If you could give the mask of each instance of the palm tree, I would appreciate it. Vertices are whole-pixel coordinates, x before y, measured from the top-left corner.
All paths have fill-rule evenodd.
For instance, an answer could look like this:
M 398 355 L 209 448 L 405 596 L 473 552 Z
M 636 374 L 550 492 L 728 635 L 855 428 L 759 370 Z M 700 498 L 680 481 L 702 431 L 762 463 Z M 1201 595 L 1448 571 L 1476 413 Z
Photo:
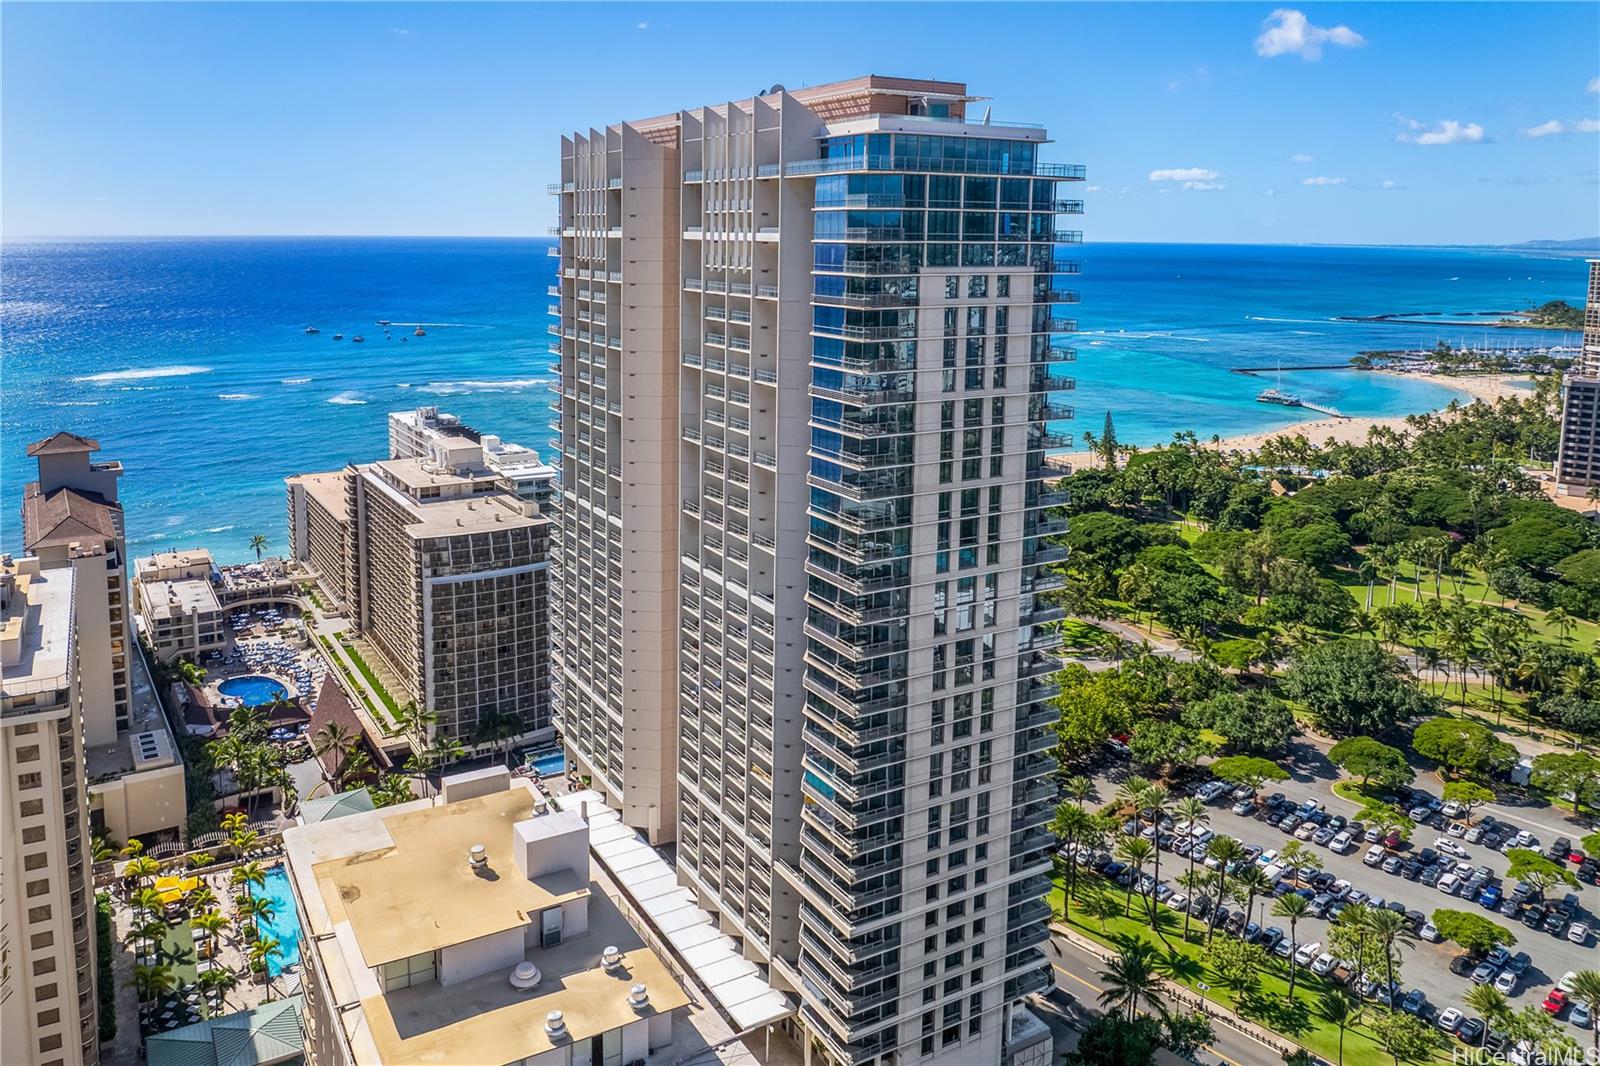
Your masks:
M 1369 920 L 1372 934 L 1383 946 L 1385 957 L 1387 986 L 1392 989 L 1394 984 L 1394 967 L 1400 944 L 1414 940 L 1415 934 L 1405 916 L 1386 909 L 1379 909 L 1371 912 Z M 1394 1009 L 1391 995 L 1390 1011 Z
M 1131 916 L 1131 895 L 1134 887 L 1139 881 L 1145 865 L 1150 861 L 1151 853 L 1157 850 L 1153 844 L 1140 837 L 1133 837 L 1120 840 L 1115 849 L 1116 857 L 1132 868 L 1133 876 L 1126 887 L 1124 912 L 1125 916 Z
M 240 923 L 242 934 L 247 924 L 248 930 L 247 936 L 259 936 L 259 924 L 274 917 L 276 913 L 276 907 L 270 899 L 246 896 L 238 898 L 235 902 L 235 914 Z
M 1577 973 L 1572 980 L 1570 994 L 1574 1000 L 1585 1004 L 1589 1011 L 1591 1019 L 1600 1019 L 1600 970 L 1586 969 Z M 1592 1020 L 1593 1043 L 1596 1053 L 1596 1058 L 1600 1060 L 1600 1021 Z
M 1207 846 L 1208 856 L 1219 861 L 1218 880 L 1218 903 L 1226 898 L 1228 870 L 1230 864 L 1242 861 L 1245 856 L 1244 845 L 1233 837 L 1225 835 L 1220 835 L 1211 839 Z M 1207 943 L 1214 935 L 1217 910 L 1213 908 L 1208 916 Z
M 1574 620 L 1566 610 L 1560 607 L 1554 607 L 1545 614 L 1545 622 L 1558 630 L 1560 642 L 1564 645 L 1570 641 L 1570 635 L 1576 624 Z
M 511 744 L 526 732 L 526 723 L 519 715 L 496 708 L 488 708 L 480 712 L 473 736 L 474 744 L 487 744 L 501 749 L 500 754 L 503 763 L 508 761 Z
M 220 993 L 220 1004 L 226 1009 L 226 995 L 237 985 L 237 974 L 231 969 L 221 966 L 215 966 L 197 975 L 196 984 L 206 993 Z
M 1464 995 L 1465 1005 L 1472 1009 L 1492 1028 L 1502 1028 L 1501 1024 L 1512 1014 L 1508 998 L 1491 984 L 1471 986 Z
M 1266 895 L 1272 891 L 1274 883 L 1259 866 L 1252 864 L 1235 874 L 1233 891 L 1235 899 L 1239 899 L 1242 893 L 1247 922 L 1252 911 L 1255 898 Z
M 1155 965 L 1155 948 L 1143 942 L 1135 942 L 1127 945 L 1121 953 L 1110 960 L 1108 969 L 1100 972 L 1098 976 L 1105 988 L 1100 997 L 1101 1006 L 1109 1009 L 1115 1007 L 1119 1013 L 1125 1010 L 1127 1019 L 1130 1023 L 1136 1016 L 1141 999 L 1152 1005 L 1157 1005 L 1155 991 L 1158 986 Z
M 143 941 L 148 947 L 139 954 L 155 955 L 158 946 L 166 936 L 169 928 L 165 922 L 159 919 L 151 919 L 130 929 L 130 938 L 137 945 Z
M 396 717 L 396 724 L 402 734 L 411 739 L 414 750 L 420 750 L 428 745 L 433 726 L 438 722 L 437 712 L 418 706 L 413 700 L 402 707 Z
M 268 544 L 267 538 L 261 534 L 257 534 L 252 536 L 248 546 L 254 550 L 260 562 L 263 552 Z
M 252 888 L 259 888 L 264 886 L 265 878 L 265 871 L 259 863 L 249 861 L 233 868 L 231 875 L 231 884 L 236 888 L 242 888 L 246 897 L 250 897 Z
M 1182 797 L 1173 807 L 1173 816 L 1181 822 L 1186 822 L 1192 826 L 1208 826 L 1210 818 L 1210 809 L 1204 802 L 1193 796 Z M 1191 848 L 1189 854 L 1189 873 L 1192 879 L 1198 859 L 1197 849 Z M 1184 922 L 1184 936 L 1186 940 L 1189 933 L 1191 916 L 1186 908 Z
M 147 1002 L 176 987 L 177 977 L 169 965 L 161 963 L 151 966 L 134 966 L 134 983 L 140 1002 Z
M 1062 786 L 1062 793 L 1081 808 L 1085 799 L 1094 794 L 1094 785 L 1092 779 L 1083 775 L 1074 775 L 1066 779 Z
M 1130 775 L 1117 788 L 1114 797 L 1118 810 L 1126 810 L 1131 809 L 1138 815 L 1138 801 L 1143 791 L 1149 787 L 1151 783 L 1147 779 L 1137 775 Z
M 1168 789 L 1160 785 L 1152 785 L 1141 793 L 1139 802 L 1142 809 L 1149 812 L 1152 824 L 1157 828 L 1156 841 L 1159 841 L 1159 829 L 1161 821 L 1172 805 L 1172 798 Z M 1159 883 L 1160 873 L 1161 850 L 1158 842 L 1153 841 L 1152 853 L 1153 861 L 1152 877 Z M 1150 903 L 1152 911 L 1151 918 L 1159 937 L 1161 935 L 1159 924 L 1155 922 L 1153 895 Z
M 278 940 L 270 936 L 262 936 L 251 945 L 248 954 L 252 970 L 259 968 L 270 999 L 271 981 L 269 960 L 281 954 L 282 946 Z
M 1347 1027 L 1352 1024 L 1359 1010 L 1359 1004 L 1345 993 L 1336 989 L 1325 992 L 1319 999 L 1318 1008 L 1321 1017 L 1338 1028 L 1338 1066 L 1342 1066 L 1344 1037 Z
M 1064 802 L 1057 807 L 1051 829 L 1063 843 L 1068 868 L 1063 901 L 1064 916 L 1070 916 L 1071 906 L 1076 886 L 1076 870 L 1079 850 L 1095 827 L 1096 817 L 1078 805 Z
M 1207 894 L 1215 884 L 1215 877 L 1207 870 L 1198 870 L 1192 868 L 1178 876 L 1178 883 L 1192 899 Z M 1184 910 L 1184 929 L 1183 934 L 1186 942 L 1189 934 L 1192 912 L 1187 906 Z
M 1293 1001 L 1297 969 L 1294 959 L 1294 954 L 1297 949 L 1297 922 L 1310 911 L 1310 901 L 1296 893 L 1291 893 L 1277 899 L 1272 912 L 1274 916 L 1287 918 L 1290 928 L 1290 947 L 1288 986 L 1288 998 Z
M 311 748 L 318 761 L 318 767 L 325 783 L 335 792 L 341 791 L 338 785 L 344 775 L 344 764 L 358 748 L 362 740 L 361 733 L 331 720 L 315 731 L 311 738 Z M 324 762 L 324 755 L 332 756 Z
M 204 934 L 212 946 L 210 955 L 214 958 L 220 945 L 220 937 L 222 933 L 229 925 L 229 920 L 217 910 L 208 910 L 195 917 L 191 922 L 192 927 Z
M 124 867 L 123 875 L 125 879 L 132 879 L 136 888 L 141 889 L 146 887 L 146 882 L 159 874 L 160 866 L 157 860 L 150 856 L 141 854 L 130 860 Z

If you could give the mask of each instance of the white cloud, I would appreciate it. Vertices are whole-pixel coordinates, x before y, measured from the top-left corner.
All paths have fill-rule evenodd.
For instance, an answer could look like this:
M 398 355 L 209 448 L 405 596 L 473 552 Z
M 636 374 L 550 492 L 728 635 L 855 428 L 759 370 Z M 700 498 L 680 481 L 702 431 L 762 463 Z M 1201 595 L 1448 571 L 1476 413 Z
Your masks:
M 1152 182 L 1167 181 L 1181 181 L 1185 182 L 1204 181 L 1212 181 L 1223 176 L 1218 172 L 1204 168 L 1193 167 L 1189 168 L 1169 168 L 1152 170 L 1149 174 L 1148 180 Z
M 1315 156 L 1304 153 L 1298 153 L 1291 156 L 1289 161 L 1296 164 L 1309 164 L 1315 162 Z
M 1385 190 L 1394 190 L 1405 189 L 1404 185 L 1396 181 L 1386 179 L 1380 183 L 1379 188 Z
M 1586 91 L 1591 94 L 1600 94 L 1600 76 L 1596 76 L 1587 83 Z
M 1538 125 L 1520 131 L 1525 138 L 1536 139 L 1566 132 L 1566 125 L 1560 121 L 1553 119 Z
M 1428 146 L 1461 143 L 1479 143 L 1485 139 L 1485 131 L 1481 125 L 1471 122 L 1463 123 L 1452 119 L 1442 120 L 1430 126 L 1417 120 L 1396 113 L 1394 117 L 1403 128 L 1396 136 L 1396 141 Z
M 1367 42 L 1359 33 L 1343 25 L 1325 28 L 1312 25 L 1301 11 L 1294 9 L 1276 9 L 1263 23 L 1263 29 L 1254 42 L 1257 56 L 1270 57 L 1287 54 L 1296 54 L 1306 61 L 1316 61 L 1321 58 L 1323 46 L 1327 44 L 1343 47 L 1361 47 Z
M 1270 187 L 1265 190 L 1264 195 L 1269 198 L 1276 197 L 1277 193 L 1275 188 Z
M 650 29 L 650 23 L 647 21 L 638 22 L 635 27 L 637 30 L 644 31 Z
M 1182 188 L 1186 190 L 1203 191 L 1218 191 L 1223 190 L 1227 187 L 1220 183 L 1213 181 L 1187 181 L 1182 184 Z
M 1594 119 L 1582 119 L 1573 124 L 1573 128 L 1576 132 L 1591 133 L 1595 133 L 1600 132 L 1600 120 Z
M 1347 179 L 1340 177 L 1315 176 L 1303 179 L 1300 183 L 1303 186 L 1317 187 L 1338 186 L 1347 184 Z
M 411 30 L 399 27 L 391 27 L 389 33 L 402 36 L 407 36 L 411 35 Z

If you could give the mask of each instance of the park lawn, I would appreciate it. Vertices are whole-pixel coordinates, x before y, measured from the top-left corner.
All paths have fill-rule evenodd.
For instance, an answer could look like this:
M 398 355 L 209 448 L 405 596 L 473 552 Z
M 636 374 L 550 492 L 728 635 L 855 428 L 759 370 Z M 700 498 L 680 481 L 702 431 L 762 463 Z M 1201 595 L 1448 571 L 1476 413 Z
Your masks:
M 343 648 L 362 675 L 379 696 L 391 722 L 399 717 L 399 707 L 384 685 L 356 648 L 353 643 L 341 641 Z
M 1422 572 L 1420 594 L 1416 584 L 1416 566 L 1404 561 L 1401 565 L 1402 576 L 1396 585 L 1394 599 L 1390 600 L 1388 584 L 1380 581 L 1373 586 L 1373 607 L 1396 603 L 1415 603 L 1434 598 L 1433 573 L 1426 569 Z M 1482 572 L 1474 570 L 1465 574 L 1443 575 L 1438 587 L 1442 598 L 1447 604 L 1458 590 L 1471 605 L 1502 607 L 1502 597 L 1487 586 Z M 1536 606 L 1516 601 L 1505 601 L 1504 609 L 1521 615 L 1529 621 L 1536 633 L 1554 643 L 1560 643 L 1561 634 L 1558 628 L 1546 622 L 1546 611 Z M 1592 647 L 1600 635 L 1600 624 L 1575 618 L 1568 632 L 1568 645 L 1574 647 Z M 1341 571 L 1335 579 L 1348 590 L 1359 607 L 1365 607 L 1367 586 L 1353 571 Z
M 1090 648 L 1099 646 L 1110 634 L 1106 631 L 1092 624 L 1070 616 L 1059 623 L 1059 627 L 1065 646 L 1069 648 Z
M 393 722 L 398 716 L 393 699 L 376 679 L 354 648 L 340 640 L 340 645 L 350 656 L 364 676 L 368 678 L 389 708 L 389 715 L 385 715 L 383 707 L 374 705 L 361 686 L 352 678 L 348 678 L 348 688 L 369 712 L 374 722 L 387 733 L 393 734 Z M 316 637 L 324 647 L 329 665 L 348 677 L 348 670 L 343 660 L 337 653 L 332 639 L 320 633 Z
M 1250 1013 L 1236 1005 L 1231 992 L 1206 963 L 1204 943 L 1183 940 L 1182 916 L 1157 903 L 1156 912 L 1171 948 L 1183 957 L 1185 972 L 1169 976 L 1189 989 L 1297 1043 L 1331 1063 L 1339 1060 L 1339 1028 L 1321 1018 L 1317 1006 L 1321 993 L 1342 987 L 1305 971 L 1296 977 L 1294 1007 L 1288 1007 L 1287 963 L 1274 956 L 1260 975 L 1255 999 L 1258 1004 L 1271 1005 L 1271 1010 Z M 1104 921 L 1080 916 L 1075 909 L 1066 922 L 1078 932 L 1115 950 L 1118 938 L 1141 938 L 1165 954 L 1169 951 L 1152 929 L 1142 901 L 1135 892 L 1131 917 L 1122 915 L 1123 890 L 1112 887 L 1104 889 L 1116 903 L 1118 913 Z M 1389 1055 L 1365 1026 L 1346 1026 L 1344 1038 L 1344 1062 L 1351 1063 L 1390 1061 Z M 1063 882 L 1058 876 L 1048 898 L 1055 913 L 1060 914 L 1064 896 Z M 1382 1010 L 1376 1003 L 1366 1003 L 1362 1016 Z M 1432 1061 L 1449 1062 L 1448 1051 L 1441 1051 Z M 1089 882 L 1104 885 L 1097 877 L 1089 874 Z M 1203 936 L 1204 924 L 1197 921 L 1199 935 Z
M 1575 746 L 1576 740 L 1571 734 L 1547 722 L 1531 720 L 1524 709 L 1525 695 L 1506 689 L 1500 689 L 1501 705 L 1497 714 L 1492 687 L 1485 683 L 1469 681 L 1467 705 L 1465 709 L 1460 706 L 1460 682 L 1445 683 L 1436 681 L 1424 681 L 1419 683 L 1423 691 L 1441 697 L 1443 704 L 1442 716 L 1470 719 L 1481 723 L 1502 739 L 1516 736 L 1527 737 L 1570 748 Z

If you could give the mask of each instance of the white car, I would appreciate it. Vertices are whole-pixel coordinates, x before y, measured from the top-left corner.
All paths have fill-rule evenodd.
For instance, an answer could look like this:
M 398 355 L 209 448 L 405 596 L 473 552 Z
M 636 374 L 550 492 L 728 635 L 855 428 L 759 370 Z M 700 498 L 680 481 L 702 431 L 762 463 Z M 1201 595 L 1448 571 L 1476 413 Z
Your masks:
M 1189 902 L 1189 898 L 1185 893 L 1179 892 L 1168 895 L 1163 902 L 1170 908 L 1181 913 L 1188 908 Z
M 1192 829 L 1189 834 L 1191 840 L 1197 845 L 1203 846 L 1208 844 L 1216 835 L 1212 829 L 1203 826 L 1199 826 Z
M 1258 866 L 1265 867 L 1274 864 L 1277 860 L 1279 855 L 1276 849 L 1268 849 L 1260 854 L 1255 861 Z
M 1517 975 L 1509 969 L 1504 969 L 1494 979 L 1493 984 L 1496 990 L 1508 997 L 1514 994 L 1518 980 Z
M 1590 932 L 1589 926 L 1584 923 L 1573 923 L 1567 933 L 1567 939 L 1571 942 L 1580 946 L 1586 945 L 1588 941 Z
M 1310 821 L 1301 824 L 1296 830 L 1294 834 L 1296 838 L 1303 841 L 1308 840 L 1313 836 L 1319 827 L 1316 823 Z
M 1364 864 L 1370 867 L 1374 867 L 1380 864 L 1383 860 L 1386 853 L 1381 844 L 1373 844 L 1366 852 L 1363 859 Z
M 1437 890 L 1442 893 L 1448 895 L 1453 895 L 1460 884 L 1460 880 L 1454 872 L 1440 877 L 1436 885 Z
M 1466 850 L 1454 840 L 1447 837 L 1440 837 L 1434 841 L 1434 849 L 1440 852 L 1462 858 L 1466 856 Z
M 1537 838 L 1529 832 L 1525 830 L 1518 832 L 1511 842 L 1512 846 L 1518 848 L 1525 849 L 1530 847 L 1537 843 Z
M 1555 985 L 1558 989 L 1570 995 L 1576 976 L 1575 971 L 1566 971 Z
M 1348 832 L 1340 831 L 1331 840 L 1328 846 L 1331 851 L 1338 854 L 1342 854 L 1350 849 L 1353 843 L 1351 836 Z
M 1311 971 L 1315 974 L 1320 976 L 1325 975 L 1333 968 L 1337 960 L 1333 953 L 1323 952 L 1317 956 L 1310 966 Z
M 1321 942 L 1314 942 L 1299 947 L 1294 953 L 1293 959 L 1296 964 L 1304 967 L 1310 965 L 1318 956 L 1321 952 L 1322 946 Z
M 1430 943 L 1435 943 L 1440 941 L 1441 937 L 1437 929 L 1431 921 L 1424 923 L 1418 933 L 1419 938 Z
M 1441 1012 L 1437 1019 L 1437 1024 L 1440 1029 L 1449 1033 L 1455 1033 L 1465 1019 L 1462 1012 L 1456 1008 L 1450 1007 Z

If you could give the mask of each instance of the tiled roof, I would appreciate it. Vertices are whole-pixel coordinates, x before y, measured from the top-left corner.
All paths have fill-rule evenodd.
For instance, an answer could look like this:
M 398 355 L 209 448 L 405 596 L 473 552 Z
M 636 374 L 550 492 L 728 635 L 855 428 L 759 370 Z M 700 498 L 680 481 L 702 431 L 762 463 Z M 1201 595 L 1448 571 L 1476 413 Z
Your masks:
M 30 483 L 25 490 L 23 504 L 24 539 L 26 548 L 31 551 L 37 547 L 84 541 L 115 539 L 118 534 L 115 513 L 119 508 L 98 494 L 63 486 L 46 493 L 39 492 L 38 483 Z
M 98 451 L 101 445 L 97 440 L 80 436 L 66 431 L 61 431 L 28 446 L 26 454 L 31 457 L 41 455 L 74 453 L 84 451 Z
M 150 1066 L 251 1066 L 300 1061 L 304 1051 L 304 1031 L 300 1020 L 303 1004 L 303 996 L 294 995 L 248 1010 L 234 1013 L 146 1037 L 146 1059 Z

